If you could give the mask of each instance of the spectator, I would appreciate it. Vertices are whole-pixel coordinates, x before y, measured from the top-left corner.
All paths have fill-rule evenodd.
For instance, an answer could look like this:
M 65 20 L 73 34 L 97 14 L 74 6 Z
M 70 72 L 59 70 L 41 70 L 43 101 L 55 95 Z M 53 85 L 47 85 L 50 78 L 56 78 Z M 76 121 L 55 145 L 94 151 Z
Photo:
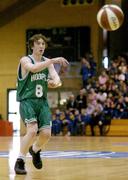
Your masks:
M 80 89 L 79 93 L 76 98 L 77 105 L 77 109 L 78 109 L 80 113 L 82 108 L 83 109 L 87 107 L 87 101 L 85 93 L 85 89 Z
M 116 118 L 126 118 L 127 117 L 127 113 L 126 109 L 127 109 L 124 99 L 124 97 L 122 96 L 120 96 L 116 104 Z
M 75 114 L 74 116 L 73 112 L 70 111 L 69 113 L 68 122 L 68 131 L 69 133 L 68 134 L 72 136 L 75 135 Z
M 81 72 L 80 72 L 82 76 L 83 85 L 83 89 L 84 87 L 85 89 L 88 84 L 88 81 L 91 76 L 91 67 L 89 63 L 86 58 L 82 57 L 81 60 Z
M 61 123 L 59 119 L 57 118 L 56 114 L 52 114 L 52 131 L 51 129 L 52 135 L 56 135 L 55 136 L 60 134 L 61 130 Z
M 61 130 L 62 134 L 65 135 L 71 135 L 69 128 L 69 120 L 67 119 L 64 111 L 63 110 L 60 114 Z
M 74 126 L 75 130 L 75 135 L 84 135 L 85 134 L 85 130 L 83 121 L 82 121 L 80 112 L 77 110 L 76 109 L 74 113 L 75 117 L 75 122 L 74 120 L 75 128 Z
M 98 99 L 97 101 L 93 101 L 94 110 L 92 115 L 92 119 L 91 124 L 90 122 L 92 135 L 93 137 L 95 134 L 94 128 L 97 124 L 99 127 L 100 134 L 102 137 L 103 133 L 103 123 L 101 118 L 103 110 L 103 107 L 100 101 Z
M 106 84 L 109 79 L 109 78 L 105 70 L 103 70 L 99 76 L 98 80 L 99 78 L 99 84 L 102 85 Z
M 86 53 L 85 56 L 87 59 L 90 65 L 91 69 L 90 70 L 91 78 L 95 76 L 96 74 L 96 62 L 95 61 L 92 53 Z
M 66 105 L 67 110 L 74 112 L 74 111 L 77 107 L 77 102 L 74 95 L 75 94 L 71 94 L 68 99 Z

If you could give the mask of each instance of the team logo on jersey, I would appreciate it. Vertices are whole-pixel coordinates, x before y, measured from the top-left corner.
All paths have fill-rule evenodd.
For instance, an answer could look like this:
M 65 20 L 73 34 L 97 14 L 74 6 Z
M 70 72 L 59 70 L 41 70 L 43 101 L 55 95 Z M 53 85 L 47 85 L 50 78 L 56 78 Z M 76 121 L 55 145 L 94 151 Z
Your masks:
M 42 80 L 47 81 L 46 74 L 42 73 L 36 73 L 32 75 L 31 76 L 31 82 L 34 81 L 38 80 Z

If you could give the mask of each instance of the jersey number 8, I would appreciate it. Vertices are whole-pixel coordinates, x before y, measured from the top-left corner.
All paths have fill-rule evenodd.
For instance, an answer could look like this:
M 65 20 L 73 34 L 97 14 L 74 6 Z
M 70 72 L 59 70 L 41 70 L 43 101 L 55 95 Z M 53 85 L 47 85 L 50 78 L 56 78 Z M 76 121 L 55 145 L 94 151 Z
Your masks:
M 39 98 L 43 96 L 43 87 L 42 86 L 38 84 L 37 86 L 36 84 L 36 96 Z

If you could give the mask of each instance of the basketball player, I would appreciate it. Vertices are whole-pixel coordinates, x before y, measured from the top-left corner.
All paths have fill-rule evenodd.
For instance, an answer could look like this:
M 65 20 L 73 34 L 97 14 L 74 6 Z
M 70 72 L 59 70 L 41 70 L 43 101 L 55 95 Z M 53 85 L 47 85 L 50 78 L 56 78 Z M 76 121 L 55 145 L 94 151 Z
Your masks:
M 44 51 L 47 46 L 47 42 L 46 37 L 41 34 L 36 34 L 29 39 L 29 47 L 32 51 L 32 54 L 21 58 L 18 69 L 17 88 L 17 100 L 20 101 L 20 114 L 22 119 L 26 125 L 26 134 L 21 141 L 20 152 L 15 164 L 14 171 L 15 169 L 16 174 L 26 174 L 27 172 L 25 168 L 25 157 L 28 151 L 31 155 L 33 164 L 37 169 L 41 169 L 43 165 L 42 166 L 42 161 L 40 155 L 41 150 L 48 141 L 51 135 L 51 129 L 50 124 L 51 116 L 50 111 L 47 100 L 47 87 L 55 88 L 60 86 L 61 82 L 60 78 L 54 67 L 54 64 L 58 63 L 62 66 L 67 66 L 68 62 L 64 57 L 60 57 L 49 59 L 43 56 Z

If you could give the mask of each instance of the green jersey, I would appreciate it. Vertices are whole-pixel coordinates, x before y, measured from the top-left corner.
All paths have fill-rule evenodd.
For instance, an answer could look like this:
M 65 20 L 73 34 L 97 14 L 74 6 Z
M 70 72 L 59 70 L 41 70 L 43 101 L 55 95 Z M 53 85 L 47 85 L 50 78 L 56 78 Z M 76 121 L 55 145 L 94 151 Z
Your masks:
M 48 73 L 48 68 L 45 68 L 45 69 L 35 73 L 29 72 L 28 73 L 25 77 L 22 77 L 21 68 L 21 64 L 19 64 L 18 72 L 17 85 L 17 101 L 21 101 L 25 99 L 42 98 L 47 98 L 47 93 L 48 85 L 47 87 Z M 31 56 L 29 55 L 28 57 L 30 58 L 33 64 L 35 63 Z M 42 58 L 42 61 L 44 61 L 44 58 Z

